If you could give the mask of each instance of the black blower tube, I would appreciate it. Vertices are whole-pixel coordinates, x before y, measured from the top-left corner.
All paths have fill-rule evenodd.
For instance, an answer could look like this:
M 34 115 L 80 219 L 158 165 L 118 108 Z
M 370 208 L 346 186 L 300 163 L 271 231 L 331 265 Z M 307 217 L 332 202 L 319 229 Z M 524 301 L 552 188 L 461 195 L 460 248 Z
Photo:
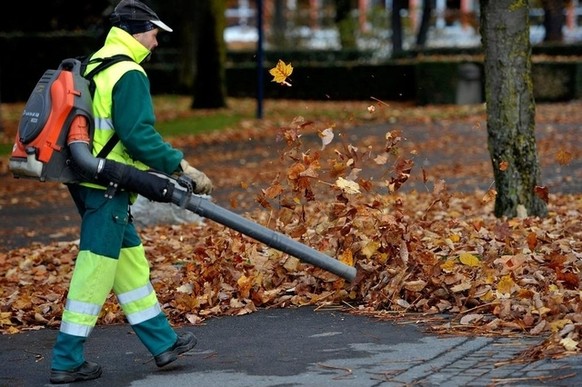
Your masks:
M 116 189 L 120 187 L 132 192 L 136 192 L 150 200 L 158 202 L 171 202 L 174 189 L 174 185 L 169 178 L 165 178 L 153 173 L 145 171 L 111 160 L 105 160 L 102 169 L 97 176 L 97 180 L 100 184 Z
M 119 188 L 123 188 L 132 192 L 136 192 L 153 201 L 162 202 L 171 202 L 175 185 L 174 185 L 169 177 L 161 176 L 157 173 L 139 170 L 137 168 L 111 160 L 94 157 L 91 152 L 87 143 L 83 142 L 73 142 L 69 144 L 74 164 L 83 176 L 88 176 L 88 180 L 96 182 L 106 187 L 113 189 L 112 193 Z
M 81 142 L 73 142 L 69 144 L 74 163 L 84 175 L 89 175 L 91 180 L 108 187 L 106 195 L 110 192 L 111 196 L 118 188 L 123 188 L 132 192 L 136 192 L 153 201 L 162 202 L 171 202 L 179 206 L 237 231 L 282 252 L 287 253 L 300 259 L 344 278 L 351 282 L 355 279 L 357 273 L 355 268 L 307 246 L 285 235 L 253 222 L 235 213 L 218 206 L 208 200 L 196 195 L 172 178 L 154 171 L 141 171 L 132 166 L 127 165 L 111 160 L 94 157 L 89 149 L 88 144 Z

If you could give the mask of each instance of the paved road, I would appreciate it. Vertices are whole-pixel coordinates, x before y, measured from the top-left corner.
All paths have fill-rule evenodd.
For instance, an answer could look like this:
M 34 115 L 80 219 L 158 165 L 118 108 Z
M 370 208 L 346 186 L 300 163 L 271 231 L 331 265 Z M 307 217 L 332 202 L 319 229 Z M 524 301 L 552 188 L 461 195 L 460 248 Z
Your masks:
M 205 325 L 189 328 L 200 338 L 197 347 L 166 368 L 158 369 L 129 326 L 97 326 L 86 347 L 86 358 L 100 363 L 105 371 L 100 379 L 78 384 L 85 386 L 174 386 L 230 386 L 234 387 L 285 386 L 484 386 L 501 385 L 524 386 L 582 386 L 582 357 L 578 356 L 557 360 L 546 360 L 523 364 L 511 362 L 512 357 L 536 343 L 538 339 L 444 336 L 427 335 L 422 326 L 382 321 L 338 311 L 317 311 L 310 307 L 303 308 L 262 310 L 251 315 L 210 319 Z M 15 335 L 0 336 L 0 386 L 42 386 L 48 384 L 51 346 L 56 335 L 56 330 L 43 330 Z

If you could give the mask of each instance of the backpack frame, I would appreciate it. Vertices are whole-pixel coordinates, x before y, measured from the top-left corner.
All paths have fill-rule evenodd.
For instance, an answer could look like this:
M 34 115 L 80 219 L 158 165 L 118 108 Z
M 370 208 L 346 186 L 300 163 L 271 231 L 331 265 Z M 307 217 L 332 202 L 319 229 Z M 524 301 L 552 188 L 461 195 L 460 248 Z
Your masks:
M 42 181 L 55 181 L 63 183 L 77 183 L 84 180 L 75 170 L 67 144 L 67 138 L 71 123 L 76 116 L 85 116 L 89 125 L 89 137 L 93 139 L 94 123 L 92 100 L 95 90 L 93 78 L 96 74 L 118 62 L 132 60 L 128 55 L 116 55 L 108 58 L 68 58 L 62 61 L 57 69 L 46 70 L 37 83 L 25 105 L 18 128 L 8 167 L 16 178 L 30 178 Z M 115 134 L 96 157 L 105 157 L 117 143 L 118 138 Z M 82 75 L 89 64 L 100 63 L 85 76 Z

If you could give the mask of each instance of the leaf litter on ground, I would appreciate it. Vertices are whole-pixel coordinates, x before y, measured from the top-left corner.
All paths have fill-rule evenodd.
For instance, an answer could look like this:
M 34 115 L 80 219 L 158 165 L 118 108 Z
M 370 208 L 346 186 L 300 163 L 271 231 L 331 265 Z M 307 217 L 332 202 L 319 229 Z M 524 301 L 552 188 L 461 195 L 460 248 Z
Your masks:
M 241 157 L 236 151 L 216 155 L 195 155 L 197 161 L 204 159 L 217 186 L 239 186 L 245 192 L 236 199 L 249 205 L 245 216 L 357 268 L 359 276 L 351 283 L 214 222 L 149 227 L 141 233 L 151 264 L 153 285 L 173 325 L 200 324 L 211 317 L 252 313 L 260 308 L 315 306 L 404 323 L 423 323 L 431 333 L 444 334 L 543 336 L 543 343 L 521 355 L 526 360 L 581 352 L 582 296 L 580 285 L 580 261 L 582 257 L 581 194 L 548 193 L 548 217 L 494 218 L 492 209 L 495 193 L 490 190 L 460 191 L 448 188 L 447 178 L 491 175 L 485 162 L 462 161 L 472 154 L 487 152 L 483 142 L 472 144 L 445 131 L 432 134 L 423 141 L 407 144 L 406 123 L 446 129 L 450 122 L 461 122 L 471 130 L 485 131 L 483 106 L 418 107 L 402 104 L 347 102 L 273 102 L 274 112 L 269 120 L 248 120 L 232 130 L 171 139 L 176 146 L 195 146 L 262 138 L 279 153 L 269 153 L 264 162 L 223 171 L 210 167 L 219 157 Z M 6 334 L 58 326 L 78 246 L 74 241 L 27 246 L 0 253 L 0 330 Z M 582 122 L 579 103 L 540 105 L 535 121 L 552 134 L 537 142 L 541 160 L 566 165 L 581 157 L 576 133 L 564 133 L 553 128 Z M 421 164 L 421 156 L 438 149 L 459 155 L 455 164 L 432 167 Z M 120 324 L 125 320 L 113 294 L 103 308 L 99 324 Z M 392 123 L 381 138 L 360 138 L 349 130 L 362 124 Z M 18 197 L 18 189 L 3 190 L 1 206 L 10 206 L 9 197 Z M 314 134 L 319 142 L 306 142 L 307 135 Z M 406 187 L 415 177 L 418 184 L 412 189 Z M 55 194 L 55 200 L 64 200 L 62 190 Z M 339 118 L 324 116 L 335 110 Z M 291 118 L 284 111 L 301 112 Z M 242 206 L 231 200 L 232 208 Z

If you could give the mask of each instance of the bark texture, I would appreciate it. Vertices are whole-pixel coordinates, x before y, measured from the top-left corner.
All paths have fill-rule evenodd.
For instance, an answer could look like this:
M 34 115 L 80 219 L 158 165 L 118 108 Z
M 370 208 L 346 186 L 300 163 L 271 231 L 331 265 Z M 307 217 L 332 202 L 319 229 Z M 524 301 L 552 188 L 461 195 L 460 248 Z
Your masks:
M 485 57 L 485 92 L 487 107 L 488 148 L 491 158 L 497 193 L 494 212 L 497 217 L 515 217 L 522 214 L 525 209 L 527 216 L 544 216 L 548 213 L 546 203 L 534 192 L 540 184 L 541 175 L 536 147 L 535 130 L 535 105 L 531 72 L 531 46 L 529 38 L 529 2 L 525 0 L 482 0 L 480 4 L 481 8 L 481 32 Z

